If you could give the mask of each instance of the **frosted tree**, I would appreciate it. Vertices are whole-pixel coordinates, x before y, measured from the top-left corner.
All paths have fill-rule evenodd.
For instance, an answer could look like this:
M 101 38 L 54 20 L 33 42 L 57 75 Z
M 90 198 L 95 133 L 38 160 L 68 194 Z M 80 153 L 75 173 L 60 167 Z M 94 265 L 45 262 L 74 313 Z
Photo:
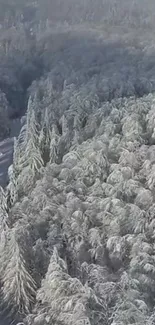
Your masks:
M 35 281 L 27 268 L 27 264 L 24 255 L 25 255 L 24 251 L 18 242 L 16 229 L 13 229 L 8 233 L 7 240 L 4 250 L 3 259 L 1 255 L 1 264 L 3 260 L 3 265 L 1 273 L 1 280 L 2 286 L 1 290 L 2 296 L 1 306 L 3 310 L 4 315 L 10 316 L 16 314 L 17 316 L 22 315 L 29 313 L 35 301 L 36 288 L 37 288 Z
M 112 317 L 112 325 L 128 325 L 133 324 L 142 325 L 146 324 L 146 320 L 148 313 L 148 309 L 146 304 L 139 290 L 139 281 L 131 277 L 125 272 L 122 275 L 120 283 L 119 296 L 118 300 L 114 308 L 114 311 Z
M 7 195 L 7 194 L 1 186 L 0 187 L 0 226 L 3 230 L 3 226 L 5 229 L 8 228 L 8 218 L 9 220 L 8 211 Z
M 18 192 L 17 183 L 18 185 L 17 178 L 17 173 L 15 171 L 13 163 L 8 169 L 9 183 L 7 187 L 7 194 L 8 208 L 9 208 L 14 205 L 18 198 Z
M 95 294 L 92 289 L 87 286 L 88 285 L 83 286 L 81 282 L 76 278 L 71 278 L 67 272 L 67 266 L 65 262 L 60 258 L 55 247 L 46 276 L 46 277 L 42 282 L 41 288 L 38 292 L 37 296 L 37 300 L 41 302 L 43 306 L 47 306 L 47 310 L 49 315 L 50 321 L 54 324 L 67 324 L 71 325 L 86 324 L 92 325 L 99 324 L 103 324 L 106 320 L 106 313 L 104 304 L 103 300 L 99 299 Z
M 139 234 L 136 239 L 136 242 L 133 243 L 131 252 L 130 271 L 131 276 L 135 278 L 139 283 L 141 290 L 141 291 L 146 299 L 153 299 L 155 291 L 154 286 L 155 263 L 154 246 L 148 242 L 147 242 L 145 234 Z
M 56 131 L 56 129 L 55 125 L 53 125 L 51 134 L 50 145 L 50 163 L 53 163 L 57 161 L 58 157 L 58 145 L 59 137 Z
M 62 117 L 61 117 L 59 122 L 61 123 L 62 127 L 62 135 L 64 135 L 65 136 L 68 132 L 69 131 L 68 126 L 67 120 L 64 114 L 63 113 Z
M 17 170 L 19 170 L 19 174 L 17 179 L 18 183 L 18 192 L 26 191 L 31 188 L 34 182 L 36 177 L 39 173 L 40 167 L 44 166 L 44 162 L 42 156 L 39 146 L 39 126 L 37 122 L 36 114 L 34 105 L 35 104 L 30 96 L 28 104 L 28 108 L 26 118 L 26 124 L 23 126 L 19 136 L 17 145 L 18 149 L 16 148 L 17 157 L 15 167 L 17 163 Z
M 50 151 L 51 143 L 54 137 L 54 129 L 56 129 L 55 125 L 53 123 L 53 118 L 50 116 L 51 112 L 51 111 L 48 106 L 43 109 L 41 121 L 41 127 L 39 135 L 39 146 L 43 160 L 45 165 L 50 161 L 50 156 L 51 158 Z
M 106 307 L 110 309 L 108 310 L 109 317 L 112 312 L 113 312 L 113 308 L 111 308 L 116 302 L 118 298 L 119 289 L 119 283 L 115 282 L 112 281 L 112 276 L 109 272 L 107 265 L 106 267 L 105 258 L 104 261 L 104 265 L 102 266 L 98 264 L 89 264 L 86 262 L 82 263 L 81 268 L 81 278 L 83 283 L 89 283 L 89 285 L 95 292 L 98 295 L 103 299 Z
M 21 141 L 21 133 L 23 135 L 22 130 L 19 138 L 14 137 L 13 159 L 13 161 L 12 165 L 9 166 L 8 171 L 9 183 L 6 190 L 7 193 L 8 205 L 9 208 L 13 206 L 18 199 L 18 178 L 21 172 L 22 172 L 23 164 L 23 153 L 22 146 L 24 141 L 24 137 L 23 137 L 23 141 Z
M 80 137 L 81 125 L 80 116 L 77 112 L 74 117 L 73 126 L 73 137 L 72 144 L 73 148 L 77 146 L 78 144 L 78 142 Z

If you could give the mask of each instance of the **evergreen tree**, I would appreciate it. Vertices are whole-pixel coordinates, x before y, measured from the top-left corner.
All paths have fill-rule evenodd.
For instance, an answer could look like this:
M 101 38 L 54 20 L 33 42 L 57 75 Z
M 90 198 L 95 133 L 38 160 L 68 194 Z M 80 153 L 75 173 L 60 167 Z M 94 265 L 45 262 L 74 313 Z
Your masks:
M 101 324 L 106 323 L 106 312 L 103 300 L 99 299 L 95 294 L 92 289 L 87 286 L 88 285 L 83 286 L 81 282 L 76 278 L 72 278 L 68 275 L 67 270 L 67 266 L 63 260 L 59 256 L 55 247 L 46 276 L 46 278 L 42 281 L 42 285 L 37 295 L 37 300 L 41 301 L 44 307 L 47 303 L 47 308 L 50 317 L 50 321 L 54 324 L 71 324 L 69 325 L 78 324 Z
M 18 243 L 16 236 L 17 236 L 16 229 L 10 231 L 7 235 L 7 241 L 3 252 L 3 256 L 1 255 L 2 270 L 1 273 L 1 280 L 2 286 L 1 291 L 3 299 L 1 302 L 1 307 L 3 308 L 3 312 L 5 316 L 15 316 L 20 317 L 25 315 L 25 313 L 29 313 L 35 301 L 35 296 L 37 287 L 35 281 L 27 268 L 26 261 L 24 257 L 25 253 Z

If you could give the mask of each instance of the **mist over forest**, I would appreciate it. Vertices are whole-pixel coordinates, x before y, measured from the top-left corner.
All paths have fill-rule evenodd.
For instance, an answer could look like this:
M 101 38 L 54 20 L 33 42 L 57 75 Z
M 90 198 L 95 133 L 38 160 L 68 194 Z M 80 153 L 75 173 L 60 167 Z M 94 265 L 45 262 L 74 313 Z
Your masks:
M 155 150 L 155 2 L 151 0 L 22 0 L 0 0 L 0 325 L 155 325 Z

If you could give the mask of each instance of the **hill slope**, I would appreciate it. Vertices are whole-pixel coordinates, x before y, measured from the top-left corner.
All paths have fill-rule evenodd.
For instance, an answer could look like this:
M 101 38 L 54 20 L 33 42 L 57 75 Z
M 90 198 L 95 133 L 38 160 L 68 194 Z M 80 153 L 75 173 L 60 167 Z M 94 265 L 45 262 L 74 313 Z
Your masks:
M 0 83 L 0 117 L 0 149 L 4 154 L 0 159 L 0 174 L 6 175 L 7 169 L 10 163 L 7 187 L 0 187 L 0 309 L 1 321 L 7 324 L 21 322 L 25 325 L 153 325 L 155 321 L 155 285 L 154 281 L 155 265 L 154 243 L 155 181 L 155 88 L 154 65 L 155 61 L 154 32 L 154 1 L 132 1 L 116 0 L 81 1 L 67 0 L 64 6 L 64 1 L 31 1 L 27 3 L 15 0 L 12 4 L 0 1 L 4 14 L 0 19 L 2 25 L 0 43 L 1 70 Z M 10 120 L 25 114 L 22 126 L 14 124 L 9 135 Z M 12 138 L 15 134 L 14 144 Z

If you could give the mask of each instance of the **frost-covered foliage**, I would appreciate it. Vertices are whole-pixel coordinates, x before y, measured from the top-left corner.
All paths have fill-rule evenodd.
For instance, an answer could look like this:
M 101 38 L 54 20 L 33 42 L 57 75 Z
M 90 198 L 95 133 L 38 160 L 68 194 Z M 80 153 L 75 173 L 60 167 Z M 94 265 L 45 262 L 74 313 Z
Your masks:
M 149 324 L 153 316 L 153 311 L 155 291 L 154 274 L 155 270 L 154 239 L 154 147 L 153 134 L 154 130 L 152 117 L 155 100 L 155 94 L 150 94 L 141 98 L 132 97 L 116 99 L 110 102 L 100 103 L 95 97 L 88 95 L 86 99 L 75 85 L 65 86 L 61 92 L 53 89 L 48 76 L 42 89 L 43 80 L 38 85 L 38 94 L 34 86 L 32 93 L 28 110 L 26 123 L 16 142 L 14 160 L 14 167 L 17 172 L 16 190 L 20 199 L 13 203 L 9 211 L 11 225 L 17 222 L 29 224 L 29 232 L 32 239 L 34 266 L 36 270 L 36 278 L 40 286 L 37 292 L 35 305 L 32 313 L 26 316 L 24 324 L 75 324 L 79 322 L 93 325 L 100 324 L 114 325 L 137 324 Z M 41 159 L 36 159 L 36 170 L 32 168 L 32 160 L 35 155 Z M 31 183 L 28 181 L 30 174 L 31 169 Z M 39 102 L 39 93 L 43 90 Z M 34 144 L 31 152 L 30 143 Z
M 155 325 L 155 319 L 155 195 L 155 102 L 154 41 L 152 34 L 154 20 L 153 1 L 117 1 L 112 0 L 96 1 L 43 1 L 39 0 L 29 6 L 34 9 L 35 17 L 31 29 L 32 43 L 27 45 L 25 34 L 25 23 L 20 21 L 21 13 L 26 11 L 23 1 L 16 12 L 14 5 L 9 13 L 8 18 L 4 17 L 5 25 L 10 31 L 11 17 L 15 16 L 20 26 L 19 32 L 11 29 L 14 41 L 10 44 L 8 35 L 3 41 L 2 52 L 8 62 L 11 54 L 22 53 L 21 45 L 23 41 L 23 56 L 29 64 L 30 48 L 33 59 L 35 54 L 36 64 L 40 63 L 43 75 L 31 84 L 32 77 L 27 66 L 25 72 L 18 73 L 25 60 L 21 60 L 15 75 L 19 78 L 12 79 L 11 87 L 17 93 L 24 92 L 31 83 L 27 95 L 27 109 L 20 134 L 14 141 L 13 161 L 8 171 L 9 180 L 6 189 L 0 189 L 0 314 L 6 319 L 28 325 Z M 4 112 L 12 101 L 6 92 L 6 98 L 2 93 Z M 18 80 L 23 88 L 18 87 Z
M 26 262 L 24 258 L 24 254 L 21 250 L 16 239 L 16 235 L 14 229 L 8 236 L 4 250 L 3 254 L 1 257 L 1 272 L 2 294 L 3 300 L 2 305 L 4 305 L 3 312 L 10 314 L 14 314 L 15 311 L 20 315 L 24 315 L 26 311 L 30 313 L 31 307 L 35 300 L 36 288 L 36 284 L 34 280 L 29 272 L 26 268 Z

